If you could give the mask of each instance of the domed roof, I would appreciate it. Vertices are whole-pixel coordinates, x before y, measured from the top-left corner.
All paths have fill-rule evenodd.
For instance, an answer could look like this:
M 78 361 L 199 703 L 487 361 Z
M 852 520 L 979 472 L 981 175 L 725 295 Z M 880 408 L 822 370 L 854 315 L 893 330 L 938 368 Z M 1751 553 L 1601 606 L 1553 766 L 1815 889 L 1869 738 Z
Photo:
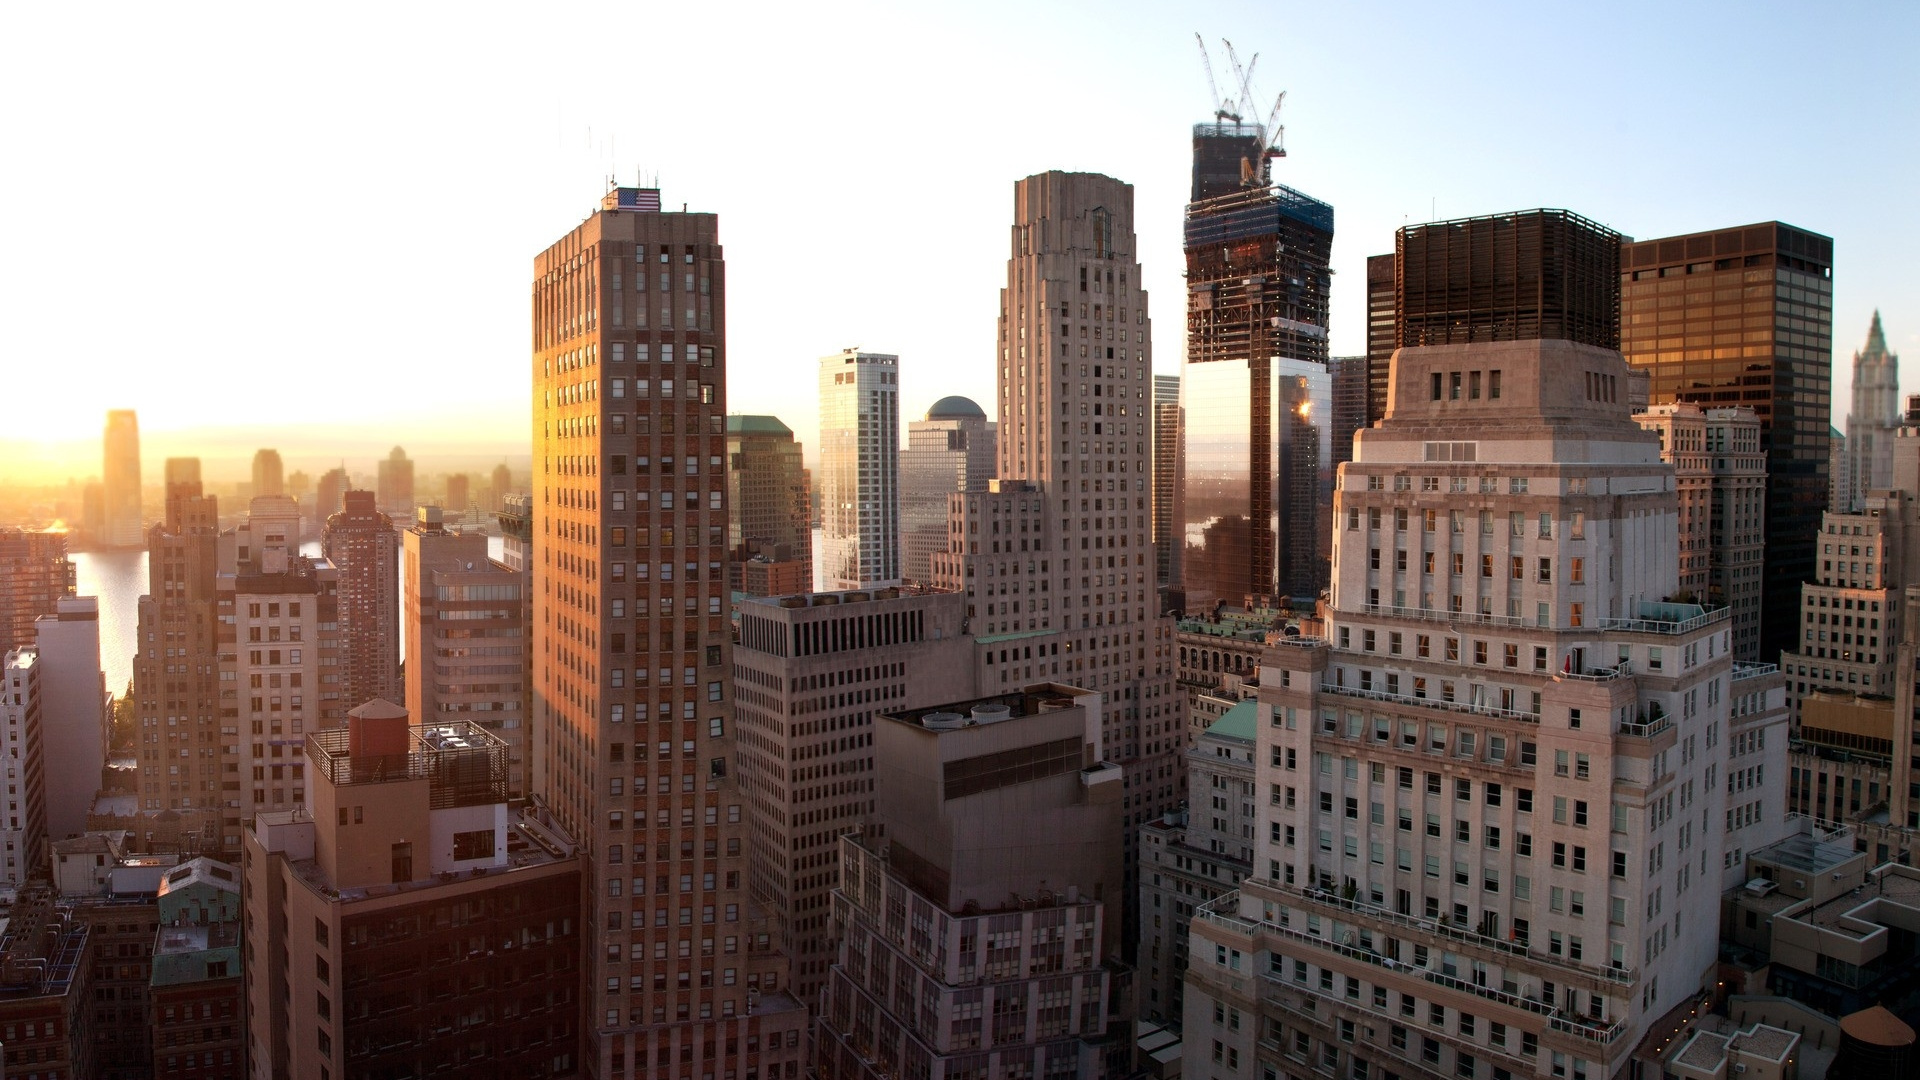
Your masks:
M 942 398 L 929 409 L 926 415 L 927 420 L 944 419 L 985 418 L 986 414 L 975 402 L 968 398 L 956 395 Z

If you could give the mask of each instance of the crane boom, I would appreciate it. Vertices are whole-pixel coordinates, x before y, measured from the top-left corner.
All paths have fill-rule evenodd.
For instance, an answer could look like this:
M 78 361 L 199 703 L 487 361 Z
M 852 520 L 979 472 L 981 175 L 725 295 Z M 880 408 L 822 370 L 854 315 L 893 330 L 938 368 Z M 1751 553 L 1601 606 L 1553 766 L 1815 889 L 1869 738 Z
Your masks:
M 1207 78 L 1211 104 L 1216 120 L 1231 119 L 1238 123 L 1241 118 L 1220 95 L 1212 66 L 1209 52 L 1204 39 L 1199 32 L 1195 32 L 1196 42 L 1201 52 L 1204 70 Z

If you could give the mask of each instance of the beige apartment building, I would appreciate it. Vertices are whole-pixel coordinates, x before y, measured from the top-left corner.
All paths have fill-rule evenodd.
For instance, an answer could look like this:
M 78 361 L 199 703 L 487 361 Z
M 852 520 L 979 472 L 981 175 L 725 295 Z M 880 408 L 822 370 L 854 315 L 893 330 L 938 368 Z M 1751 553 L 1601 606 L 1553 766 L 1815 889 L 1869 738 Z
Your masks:
M 593 989 L 581 1072 L 592 1079 L 653 1075 L 666 1066 L 695 1075 L 794 1077 L 800 1068 L 806 1011 L 788 992 L 788 968 L 775 927 L 760 915 L 748 889 L 746 798 L 730 766 L 737 753 L 731 685 L 733 643 L 727 610 L 726 269 L 715 214 L 662 211 L 658 190 L 615 187 L 596 210 L 534 259 L 532 287 L 532 525 L 538 556 L 532 560 L 534 793 L 581 846 L 584 983 Z
M 138 765 L 141 809 L 149 812 L 199 810 L 219 813 L 220 826 L 197 839 L 205 850 L 237 850 L 241 825 L 242 781 L 237 686 L 232 706 L 223 697 L 230 681 L 222 678 L 230 653 L 224 638 L 232 636 L 216 616 L 219 538 L 217 500 L 203 494 L 198 477 L 176 479 L 170 462 L 164 518 L 148 531 L 149 589 L 139 602 L 137 651 L 134 661 L 134 681 L 139 730 Z
M 507 743 L 509 756 L 508 796 L 518 799 L 529 793 L 529 732 L 523 706 L 528 675 L 527 574 L 490 559 L 486 534 L 450 532 L 445 528 L 439 507 L 418 507 L 415 524 L 402 534 L 406 697 L 409 710 L 426 723 L 463 718 L 480 724 Z
M 1130 1044 L 1109 1036 L 1123 992 L 1118 984 L 1120 929 L 1112 915 L 1122 878 L 1120 769 L 1097 755 L 1103 695 L 1055 682 L 937 706 L 887 710 L 874 719 L 875 810 L 867 827 L 840 839 L 841 876 L 832 901 L 841 943 L 820 1010 L 815 1067 L 822 1078 L 836 1078 L 1009 1076 L 1054 1079 L 1107 1076 L 1115 1059 L 1124 1063 Z
M 1265 816 L 1247 883 L 1195 912 L 1185 1005 L 1188 1076 L 1226 1078 L 1246 1071 L 1383 1075 L 1622 1077 L 1639 1039 L 1713 985 L 1723 861 L 1734 678 L 1729 610 L 1678 601 L 1677 495 L 1673 468 L 1627 412 L 1627 367 L 1617 352 L 1557 339 L 1401 348 L 1395 355 L 1387 418 L 1360 433 L 1338 487 L 1330 639 L 1283 638 L 1262 659 L 1257 783 Z
M 733 653 L 738 735 L 739 784 L 747 799 L 751 890 L 785 932 L 794 963 L 794 989 L 801 1002 L 814 1007 L 834 956 L 830 898 L 839 881 L 839 837 L 864 825 L 874 812 L 875 717 L 891 711 L 964 698 L 974 692 L 974 645 L 961 633 L 965 599 L 958 594 L 886 589 L 743 600 L 740 606 L 740 641 Z
M 507 806 L 508 747 L 483 727 L 464 719 L 415 726 L 405 710 L 377 700 L 353 710 L 345 728 L 310 734 L 303 748 L 312 781 L 311 805 L 256 814 L 245 831 L 243 902 L 247 1052 L 252 1077 L 323 1080 L 329 1077 L 423 1075 L 450 1067 L 517 1077 L 581 1076 L 582 949 L 589 932 L 580 922 L 580 862 L 571 839 L 550 818 L 532 810 L 516 815 Z

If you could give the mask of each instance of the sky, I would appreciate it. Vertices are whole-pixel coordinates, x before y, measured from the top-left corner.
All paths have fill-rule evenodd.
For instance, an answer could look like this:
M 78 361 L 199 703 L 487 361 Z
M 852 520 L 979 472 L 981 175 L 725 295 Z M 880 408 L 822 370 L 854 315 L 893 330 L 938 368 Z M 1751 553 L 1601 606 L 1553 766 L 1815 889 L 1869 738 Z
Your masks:
M 1920 392 L 1920 81 L 1914 78 L 1920 4 L 1770 4 L 1115 3 L 531 5 L 4 5 L 0 15 L 0 128 L 10 165 L 0 175 L 0 479 L 97 473 L 105 410 L 138 408 L 147 460 L 219 445 L 278 445 L 291 468 L 347 456 L 367 463 L 387 449 L 525 453 L 529 424 L 529 289 L 533 256 L 595 210 L 609 180 L 658 182 L 666 207 L 718 212 L 728 271 L 729 411 L 780 415 L 813 453 L 817 358 L 849 346 L 901 355 L 904 416 L 956 393 L 994 409 L 993 342 L 1016 179 L 1050 169 L 1098 171 L 1134 184 L 1137 244 L 1151 298 L 1155 371 L 1178 373 L 1182 347 L 1181 227 L 1192 125 L 1213 111 L 1194 33 L 1207 35 L 1222 89 L 1234 81 L 1217 40 L 1232 40 L 1263 103 L 1285 89 L 1286 156 L 1274 179 L 1335 206 L 1332 351 L 1364 353 L 1364 262 L 1409 222 L 1559 206 L 1643 239 L 1777 218 L 1836 238 L 1834 423 L 1844 428 L 1850 361 L 1878 307 L 1892 348 L 1908 356 L 1902 389 Z

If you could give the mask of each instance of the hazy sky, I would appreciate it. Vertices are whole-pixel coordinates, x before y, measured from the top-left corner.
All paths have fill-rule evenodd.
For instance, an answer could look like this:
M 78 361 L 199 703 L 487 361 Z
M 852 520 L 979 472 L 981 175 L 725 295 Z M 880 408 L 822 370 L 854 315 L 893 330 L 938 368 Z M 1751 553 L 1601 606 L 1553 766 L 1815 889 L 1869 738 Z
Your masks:
M 1835 237 L 1835 424 L 1845 424 L 1849 362 L 1878 306 L 1912 389 L 1920 388 L 1920 89 L 1920 4 L 1377 4 L 1265 2 L 1238 4 L 668 5 L 7 5 L 0 12 L 0 125 L 10 167 L 0 171 L 0 474 L 76 451 L 93 472 L 105 409 L 135 406 L 152 445 L 206 426 L 266 429 L 292 458 L 338 423 L 368 445 L 526 444 L 528 421 L 528 297 L 532 257 L 594 209 L 608 176 L 657 175 L 667 206 L 719 212 L 729 271 L 731 411 L 777 413 L 814 449 L 815 359 L 847 345 L 902 355 L 903 415 L 957 392 L 993 410 L 993 336 L 1015 179 L 1052 168 L 1103 172 L 1130 182 L 1155 323 L 1155 370 L 1178 372 L 1183 328 L 1179 241 L 1192 124 L 1211 112 L 1193 32 L 1233 39 L 1264 98 L 1286 89 L 1286 147 L 1275 178 L 1336 207 L 1333 351 L 1364 352 L 1364 263 L 1403 223 L 1543 206 L 1565 207 L 1637 237 L 1780 219 Z

